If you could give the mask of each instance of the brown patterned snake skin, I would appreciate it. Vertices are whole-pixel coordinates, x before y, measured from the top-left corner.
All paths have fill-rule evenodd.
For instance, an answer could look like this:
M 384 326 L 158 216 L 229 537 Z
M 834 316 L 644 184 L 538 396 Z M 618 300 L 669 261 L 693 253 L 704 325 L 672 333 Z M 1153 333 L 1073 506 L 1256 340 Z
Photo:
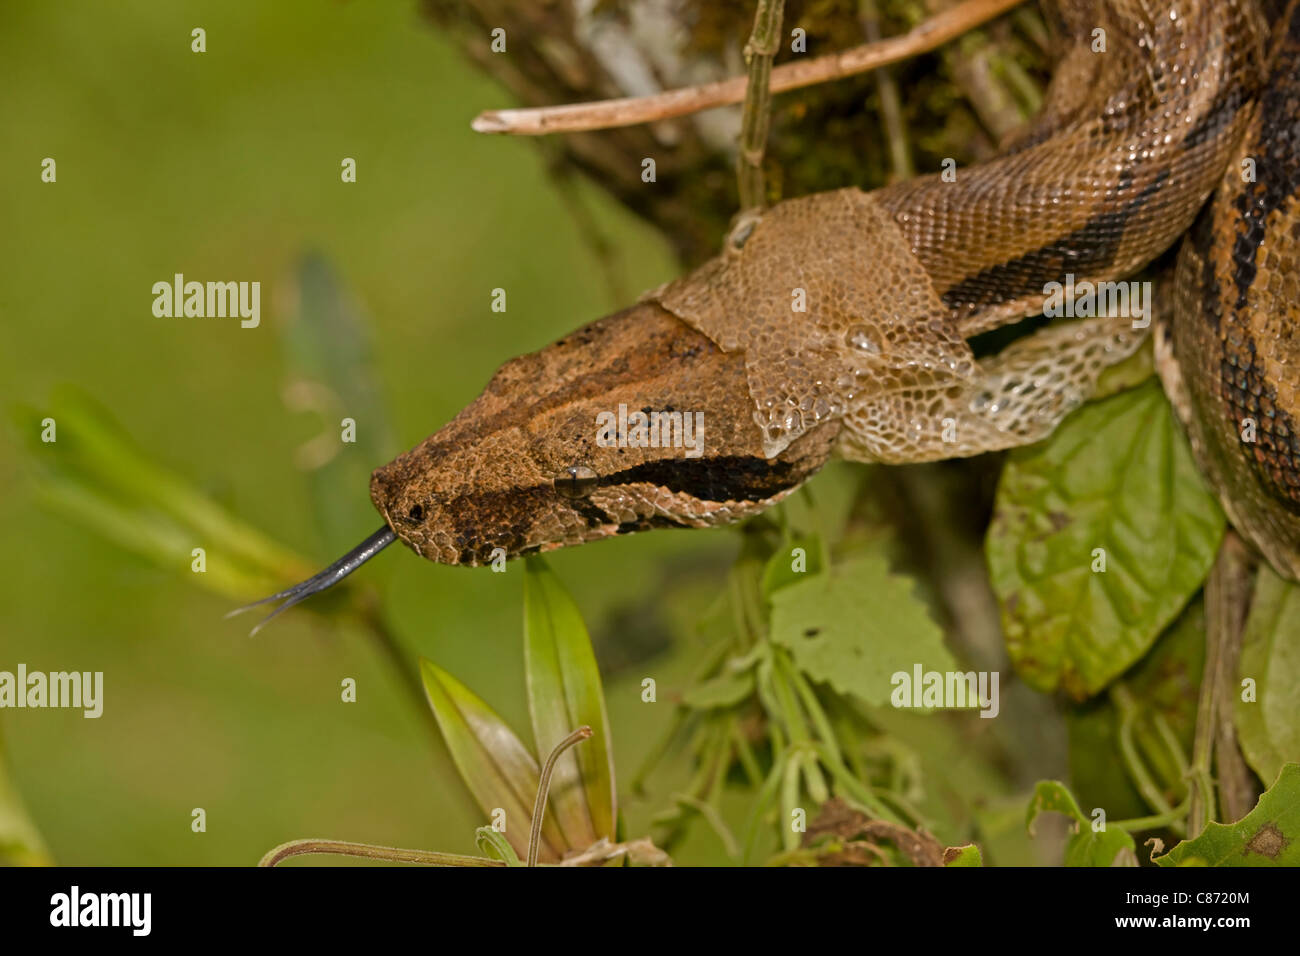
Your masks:
M 1282 574 L 1300 580 L 1300 439 L 1295 430 L 1300 412 L 1300 334 L 1296 329 L 1300 296 L 1300 219 L 1296 218 L 1300 196 L 1300 11 L 1294 1 L 1275 27 L 1269 75 L 1249 127 L 1211 201 L 1199 217 L 1179 253 L 1173 321 L 1159 325 L 1156 344 L 1160 375 L 1189 435 L 1196 458 L 1235 526 Z
M 979 362 L 966 341 L 973 335 L 1041 313 L 1050 282 L 1118 281 L 1144 267 L 1188 230 L 1214 189 L 1220 190 L 1182 254 L 1174 331 L 1161 357 L 1167 382 L 1182 377 L 1180 400 L 1203 466 L 1242 531 L 1282 570 L 1293 574 L 1300 531 L 1300 443 L 1287 412 L 1299 408 L 1291 331 L 1300 230 L 1284 226 L 1300 179 L 1296 158 L 1295 17 L 1270 15 L 1255 0 L 1083 0 L 1045 11 L 1066 45 L 1040 117 L 1007 152 L 986 164 L 920 178 L 868 193 L 850 188 L 786 201 L 736 226 L 719 256 L 693 273 L 531 355 L 511 360 L 452 422 L 372 475 L 371 497 L 388 526 L 320 576 L 279 595 L 293 603 L 343 577 L 395 537 L 431 561 L 472 565 L 649 528 L 713 526 L 754 514 L 789 493 L 833 455 L 895 464 L 964 456 L 1038 441 L 1090 395 L 1100 373 L 1141 345 L 1147 323 L 1127 314 L 1058 322 Z M 597 442 L 597 415 L 628 411 L 699 413 L 703 451 Z M 1289 39 L 1269 77 L 1270 21 Z M 1256 416 L 1261 440 L 1253 446 L 1239 442 L 1240 418 Z M 1243 156 L 1257 158 L 1258 182 L 1243 185 L 1239 172 Z

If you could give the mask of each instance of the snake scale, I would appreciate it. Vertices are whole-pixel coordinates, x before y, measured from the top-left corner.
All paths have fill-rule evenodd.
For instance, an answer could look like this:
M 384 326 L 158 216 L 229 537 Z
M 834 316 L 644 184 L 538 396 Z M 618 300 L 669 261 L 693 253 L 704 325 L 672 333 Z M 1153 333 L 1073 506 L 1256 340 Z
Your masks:
M 1282 573 L 1300 573 L 1300 385 L 1295 325 L 1300 224 L 1294 206 L 1300 186 L 1300 16 L 1296 5 L 1254 0 L 1077 0 L 1044 9 L 1064 47 L 1042 110 L 1027 130 L 992 161 L 866 192 L 850 188 L 792 199 L 738 221 L 716 259 L 621 310 L 501 367 L 478 398 L 432 436 L 373 473 L 370 491 L 386 527 L 316 577 L 266 600 L 288 599 L 275 613 L 339 580 L 395 539 L 437 563 L 473 565 L 651 528 L 713 526 L 752 515 L 790 493 L 834 455 L 860 461 L 903 463 L 972 455 L 1038 441 L 1089 397 L 1101 372 L 1139 348 L 1148 323 L 1111 313 L 1051 324 L 978 361 L 968 341 L 975 335 L 1042 313 L 1052 283 L 1110 283 L 1132 275 L 1183 238 L 1173 295 L 1156 301 L 1157 364 L 1202 468 L 1237 527 Z M 687 455 L 679 443 L 652 441 L 627 422 L 673 424 L 675 414 L 701 423 L 702 451 Z M 603 437 L 596 423 L 619 411 L 618 425 Z

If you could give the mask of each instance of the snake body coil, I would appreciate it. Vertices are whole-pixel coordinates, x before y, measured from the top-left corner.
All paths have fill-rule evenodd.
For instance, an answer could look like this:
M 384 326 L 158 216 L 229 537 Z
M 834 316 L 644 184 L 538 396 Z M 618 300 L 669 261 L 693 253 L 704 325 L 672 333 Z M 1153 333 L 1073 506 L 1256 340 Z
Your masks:
M 1158 331 L 1157 348 L 1161 376 L 1187 430 L 1198 461 L 1235 526 L 1283 574 L 1300 580 L 1300 333 L 1297 323 L 1300 299 L 1300 8 L 1292 2 L 1275 27 L 1267 80 L 1250 116 L 1247 132 L 1227 166 L 1211 203 L 1203 210 L 1179 253 L 1174 319 Z

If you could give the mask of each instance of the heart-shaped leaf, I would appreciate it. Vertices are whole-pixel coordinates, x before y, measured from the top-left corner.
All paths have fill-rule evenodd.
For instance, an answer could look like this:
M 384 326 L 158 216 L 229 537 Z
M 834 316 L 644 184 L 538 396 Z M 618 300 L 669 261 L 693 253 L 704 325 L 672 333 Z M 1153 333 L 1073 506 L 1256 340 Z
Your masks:
M 838 563 L 826 571 L 785 586 L 772 593 L 771 638 L 789 649 L 797 667 L 810 677 L 869 704 L 886 705 L 895 689 L 893 676 L 901 672 L 910 680 L 918 664 L 923 671 L 954 672 L 954 660 L 943 645 L 942 633 L 914 593 L 911 580 L 891 573 L 884 555 L 868 553 Z
M 1047 441 L 1011 453 L 1001 478 L 986 547 L 992 583 L 999 598 L 1008 650 L 1018 671 L 1028 684 L 1044 692 L 1062 687 L 1079 700 L 1091 696 L 1140 659 L 1198 589 L 1213 560 L 1224 526 L 1223 514 L 1199 476 L 1186 443 L 1159 388 L 1152 383 L 1083 407 L 1066 420 Z
M 1283 766 L 1273 785 L 1262 795 L 1255 808 L 1243 819 L 1230 825 L 1211 822 L 1198 837 L 1178 843 L 1165 855 L 1152 858 L 1160 866 L 1206 866 L 1291 867 L 1300 866 L 1300 764 L 1288 763 Z
M 945 848 L 943 859 L 944 866 L 951 867 L 980 867 L 984 865 L 981 851 L 976 844 L 967 844 L 960 846 Z
M 1116 865 L 1136 865 L 1136 849 L 1131 835 L 1122 829 L 1101 825 L 1101 829 L 1094 829 L 1093 821 L 1083 813 L 1067 787 L 1056 781 L 1039 781 L 1026 813 L 1026 827 L 1032 835 L 1034 821 L 1041 812 L 1054 812 L 1069 817 L 1073 822 L 1073 831 L 1067 843 L 1064 858 L 1065 865 L 1075 867 L 1108 867 Z

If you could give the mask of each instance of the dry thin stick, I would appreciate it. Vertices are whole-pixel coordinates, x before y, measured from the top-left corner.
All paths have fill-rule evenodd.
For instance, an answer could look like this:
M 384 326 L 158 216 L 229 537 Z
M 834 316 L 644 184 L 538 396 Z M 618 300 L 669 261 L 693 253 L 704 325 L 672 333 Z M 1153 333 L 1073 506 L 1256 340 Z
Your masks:
M 258 867 L 273 867 L 283 860 L 295 856 L 309 854 L 329 854 L 438 866 L 456 866 L 489 867 L 506 866 L 504 862 L 481 857 L 381 846 L 343 841 L 307 838 L 288 842 L 272 849 L 258 863 Z
M 1252 563 L 1238 535 L 1229 529 L 1225 543 L 1230 541 L 1234 557 L 1231 602 L 1226 611 L 1227 629 L 1220 652 L 1220 671 L 1217 691 L 1214 763 L 1218 784 L 1223 823 L 1233 823 L 1245 816 L 1253 806 L 1256 797 L 1249 770 L 1241 753 L 1235 732 L 1233 706 L 1237 690 L 1237 680 L 1240 656 L 1245 634 L 1245 621 L 1250 600 Z
M 994 65 L 994 47 L 986 41 L 967 49 L 945 51 L 945 59 L 950 65 L 956 85 L 973 108 L 980 122 L 990 133 L 994 143 L 1000 143 L 1022 127 L 1026 117 L 1009 89 L 999 76 Z
M 613 844 L 603 837 L 597 843 L 578 854 L 566 857 L 558 866 L 565 867 L 579 867 L 603 863 L 625 856 L 631 863 L 653 866 L 673 866 L 672 861 L 668 854 L 654 845 L 648 837 L 617 844 Z
M 907 127 L 903 120 L 901 98 L 898 87 L 890 70 L 884 67 L 874 72 L 880 104 L 880 113 L 890 154 L 893 181 L 909 180 L 914 174 L 909 148 Z M 875 0 L 861 0 L 859 7 L 859 19 L 868 43 L 881 43 L 880 14 Z
M 554 767 L 560 756 L 568 749 L 581 741 L 589 738 L 594 734 L 590 726 L 583 725 L 562 740 L 550 753 L 540 775 L 531 824 L 527 858 L 527 867 L 536 867 L 540 843 L 540 837 L 550 781 Z
M 530 135 L 597 130 L 656 121 L 741 102 L 745 97 L 749 79 L 743 76 L 643 97 L 617 99 L 549 107 L 486 111 L 475 118 L 471 126 L 477 132 Z M 955 37 L 1017 6 L 1023 0 L 968 0 L 926 20 L 905 34 L 814 59 L 784 64 L 771 70 L 770 91 L 779 93 L 870 71 L 935 49 Z
M 744 51 L 749 66 L 742 117 L 742 128 L 737 163 L 737 179 L 741 211 L 759 209 L 766 205 L 765 184 L 762 165 L 770 122 L 772 61 L 779 44 L 784 4 L 784 0 L 758 0 L 752 33 Z
M 1199 835 L 1208 823 L 1217 818 L 1215 791 L 1211 776 L 1215 744 L 1223 699 L 1222 684 L 1235 679 L 1235 675 L 1225 671 L 1227 660 L 1240 645 L 1245 603 L 1249 594 L 1249 564 L 1245 547 L 1233 533 L 1227 533 L 1224 538 L 1205 586 L 1206 632 L 1206 655 L 1199 698 L 1190 772 L 1192 785 L 1188 825 L 1189 839 Z

